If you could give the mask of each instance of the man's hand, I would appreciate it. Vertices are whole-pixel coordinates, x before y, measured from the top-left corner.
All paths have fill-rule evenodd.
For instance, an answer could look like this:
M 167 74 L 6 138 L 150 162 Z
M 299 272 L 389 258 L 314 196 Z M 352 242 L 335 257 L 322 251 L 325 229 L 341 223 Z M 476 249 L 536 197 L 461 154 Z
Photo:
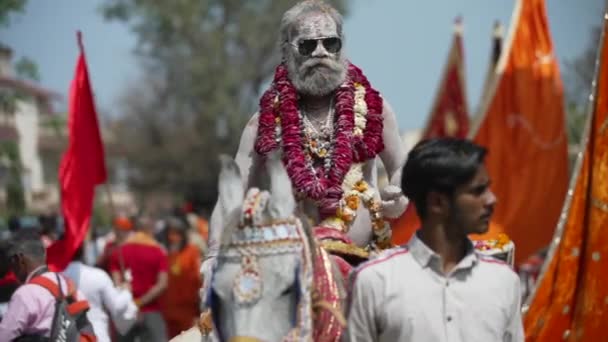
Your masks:
M 382 211 L 384 218 L 389 219 L 395 219 L 400 217 L 404 212 L 409 202 L 406 197 L 402 194 L 402 190 L 398 187 L 394 185 L 389 185 L 383 189 L 381 193 L 382 205 Z

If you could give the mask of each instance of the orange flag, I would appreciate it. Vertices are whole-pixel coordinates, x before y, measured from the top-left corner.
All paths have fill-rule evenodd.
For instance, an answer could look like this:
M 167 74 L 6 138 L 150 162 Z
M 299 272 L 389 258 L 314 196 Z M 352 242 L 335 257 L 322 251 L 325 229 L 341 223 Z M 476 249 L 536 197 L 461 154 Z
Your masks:
M 577 161 L 569 194 L 562 212 L 564 218 L 559 224 L 553 239 L 546 264 L 535 292 L 532 296 L 524 320 L 526 341 L 552 341 L 565 340 L 588 341 L 608 341 L 608 330 L 606 326 L 608 318 L 608 204 L 608 122 L 608 11 L 604 16 L 604 26 L 602 42 L 599 51 L 599 66 L 596 72 L 595 102 L 586 127 L 587 131 L 581 143 L 584 150 Z
M 422 135 L 422 139 L 437 137 L 456 137 L 465 138 L 469 128 L 469 118 L 465 91 L 464 56 L 462 38 L 462 29 L 461 18 L 456 18 L 453 39 L 442 77 L 431 112 Z M 393 235 L 392 242 L 397 245 L 405 243 L 420 226 L 420 221 L 416 213 L 413 203 L 411 203 L 403 215 L 394 222 L 392 226 Z
M 517 264 L 548 244 L 557 222 L 566 191 L 568 179 L 567 142 L 562 82 L 550 35 L 544 0 L 518 0 L 515 6 L 510 32 L 496 70 L 497 74 L 491 95 L 483 106 L 485 115 L 475 124 L 470 133 L 476 143 L 486 146 L 489 150 L 486 165 L 493 180 L 492 188 L 498 199 L 498 203 L 489 233 L 480 238 L 495 238 L 500 232 L 504 232 L 513 239 L 516 247 L 515 260 Z

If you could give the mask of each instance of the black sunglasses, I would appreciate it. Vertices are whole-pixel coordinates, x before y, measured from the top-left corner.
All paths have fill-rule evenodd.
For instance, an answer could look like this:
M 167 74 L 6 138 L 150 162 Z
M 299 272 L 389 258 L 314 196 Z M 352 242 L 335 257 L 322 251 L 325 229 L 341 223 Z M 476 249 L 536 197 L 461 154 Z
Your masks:
M 323 46 L 327 52 L 334 54 L 340 52 L 342 45 L 342 40 L 338 37 L 325 37 L 323 38 L 307 39 L 299 40 L 296 45 L 292 43 L 298 50 L 299 54 L 303 56 L 310 56 L 317 48 L 319 40 L 323 45 Z

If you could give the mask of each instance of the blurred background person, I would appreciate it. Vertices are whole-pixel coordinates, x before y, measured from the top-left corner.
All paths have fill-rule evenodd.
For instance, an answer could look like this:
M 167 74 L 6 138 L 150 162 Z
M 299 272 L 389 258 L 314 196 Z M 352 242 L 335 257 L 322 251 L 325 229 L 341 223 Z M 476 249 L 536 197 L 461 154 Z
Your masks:
M 133 225 L 132 220 L 125 216 L 117 216 L 112 223 L 113 229 L 112 236 L 109 237 L 109 239 L 105 245 L 103 251 L 97 260 L 95 265 L 109 273 L 110 273 L 109 263 L 110 261 L 110 257 L 116 250 L 116 249 L 126 241 L 130 235 L 133 229 Z
M 138 310 L 128 289 L 115 287 L 109 275 L 101 269 L 87 265 L 83 262 L 84 252 L 84 246 L 81 246 L 76 252 L 72 261 L 63 272 L 63 274 L 73 280 L 75 284 L 88 300 L 90 308 L 86 315 L 93 326 L 93 328 L 99 342 L 110 342 L 110 318 L 112 319 L 119 332 L 125 333 L 131 328 L 137 317 Z
M 162 312 L 167 324 L 169 336 L 171 338 L 190 328 L 199 316 L 199 289 L 201 285 L 201 280 L 199 275 L 200 259 L 200 253 L 198 247 L 188 241 L 188 227 L 182 220 L 174 217 L 171 217 L 166 220 L 166 227 L 164 231 L 164 239 L 168 252 L 169 269 L 168 276 L 168 287 L 162 301 Z
M 1 320 L 8 307 L 8 303 L 12 295 L 15 291 L 19 285 L 19 283 L 14 273 L 10 268 L 9 258 L 9 254 L 8 249 L 10 245 L 8 240 L 0 240 L 0 320 Z
M 110 255 L 110 269 L 112 278 L 117 285 L 130 288 L 135 302 L 140 311 L 138 321 L 135 325 L 126 335 L 119 337 L 118 341 L 164 342 L 167 340 L 166 325 L 161 312 L 160 298 L 167 288 L 168 278 L 168 261 L 167 254 L 162 246 L 154 239 L 155 227 L 154 221 L 148 217 L 141 217 L 137 222 L 136 231 Z

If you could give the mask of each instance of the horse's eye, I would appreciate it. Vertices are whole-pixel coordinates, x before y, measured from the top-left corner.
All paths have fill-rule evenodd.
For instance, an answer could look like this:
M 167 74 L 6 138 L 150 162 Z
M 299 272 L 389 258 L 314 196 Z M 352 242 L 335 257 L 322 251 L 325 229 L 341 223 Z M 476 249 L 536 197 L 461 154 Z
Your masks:
M 295 287 L 295 284 L 292 284 L 292 285 L 288 287 L 282 291 L 281 296 L 285 296 L 290 294 L 294 291 Z

